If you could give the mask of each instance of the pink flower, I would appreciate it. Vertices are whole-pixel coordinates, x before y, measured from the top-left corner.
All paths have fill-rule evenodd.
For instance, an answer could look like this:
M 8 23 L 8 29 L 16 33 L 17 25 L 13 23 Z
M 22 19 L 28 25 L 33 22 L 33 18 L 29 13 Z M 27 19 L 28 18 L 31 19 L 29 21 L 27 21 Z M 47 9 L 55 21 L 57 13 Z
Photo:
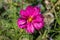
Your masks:
M 29 33 L 34 33 L 35 30 L 41 30 L 39 29 L 43 28 L 44 24 L 44 18 L 42 14 L 40 13 L 40 9 L 37 7 L 29 6 L 25 9 L 27 10 L 22 10 L 24 9 L 20 10 L 20 16 L 22 16 L 18 19 L 17 23 L 18 27 L 24 29 Z

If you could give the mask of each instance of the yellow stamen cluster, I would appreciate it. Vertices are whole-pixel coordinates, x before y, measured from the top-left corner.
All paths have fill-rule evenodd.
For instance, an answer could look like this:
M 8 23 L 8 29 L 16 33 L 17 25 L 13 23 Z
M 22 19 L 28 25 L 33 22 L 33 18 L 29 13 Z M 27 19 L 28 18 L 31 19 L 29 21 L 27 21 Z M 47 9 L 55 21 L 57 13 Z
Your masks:
M 30 17 L 29 19 L 28 17 L 28 22 L 31 22 L 32 21 L 32 17 Z

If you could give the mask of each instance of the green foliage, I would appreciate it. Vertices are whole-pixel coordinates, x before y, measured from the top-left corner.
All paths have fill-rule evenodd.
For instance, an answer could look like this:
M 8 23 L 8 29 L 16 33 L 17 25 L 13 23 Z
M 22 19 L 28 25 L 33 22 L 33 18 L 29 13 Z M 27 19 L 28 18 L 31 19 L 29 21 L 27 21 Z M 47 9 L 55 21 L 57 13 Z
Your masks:
M 56 38 L 53 40 L 60 40 L 60 34 L 54 37 Z
M 56 18 L 59 25 L 60 25 L 60 12 L 57 12 L 57 18 Z
M 57 0 L 51 0 L 51 2 L 55 3 Z
M 3 4 L 2 5 L 2 1 L 0 1 L 0 8 L 1 8 Z

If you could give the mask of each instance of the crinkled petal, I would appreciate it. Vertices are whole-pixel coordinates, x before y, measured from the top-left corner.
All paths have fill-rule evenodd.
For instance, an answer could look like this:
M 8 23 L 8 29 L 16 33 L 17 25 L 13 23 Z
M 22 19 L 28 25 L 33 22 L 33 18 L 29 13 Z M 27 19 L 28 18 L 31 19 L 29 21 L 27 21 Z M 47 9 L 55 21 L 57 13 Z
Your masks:
M 26 31 L 31 34 L 32 33 L 34 33 L 34 28 L 32 24 L 28 24 L 27 27 Z
M 35 8 L 34 6 L 35 11 L 40 12 L 40 8 L 39 8 L 35 6 Z
M 32 11 L 30 10 L 33 9 L 33 6 L 29 6 L 31 5 L 27 6 L 26 10 Z
M 20 15 L 23 17 L 27 17 L 32 16 L 33 17 L 39 15 L 40 11 L 40 9 L 36 7 L 30 6 L 29 6 L 25 9 L 27 10 L 20 10 Z
M 26 25 L 20 25 L 17 27 L 24 29 L 26 28 Z
M 34 17 L 35 16 L 39 15 L 40 11 L 40 9 L 36 7 L 30 6 L 29 5 L 26 9 L 26 11 L 29 15 L 30 16 Z
M 34 7 L 34 10 L 33 15 L 37 16 L 37 14 L 38 16 L 40 12 L 40 8 Z
M 29 6 L 26 8 L 26 12 L 30 17 L 32 15 L 34 11 L 33 6 Z
M 43 29 L 44 23 L 33 23 L 34 26 L 36 30 L 40 30 L 42 27 Z
M 22 19 L 19 18 L 17 22 L 18 27 L 21 28 L 25 28 L 26 20 Z
M 20 14 L 22 18 L 27 18 L 29 16 L 28 13 L 27 14 L 25 10 L 20 10 Z
M 37 15 L 34 19 L 33 21 L 34 23 L 37 22 L 44 22 L 44 17 L 41 15 Z
M 39 8 L 35 7 L 33 8 L 32 17 L 34 17 L 40 14 L 41 13 Z

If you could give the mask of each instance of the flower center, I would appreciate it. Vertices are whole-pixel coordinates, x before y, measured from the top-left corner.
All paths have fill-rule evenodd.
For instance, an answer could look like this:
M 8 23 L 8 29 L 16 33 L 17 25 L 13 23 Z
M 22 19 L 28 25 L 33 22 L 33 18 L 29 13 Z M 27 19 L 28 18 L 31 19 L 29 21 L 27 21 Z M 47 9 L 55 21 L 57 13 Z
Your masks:
M 31 17 L 29 17 L 27 21 L 30 22 L 31 22 L 33 18 Z

